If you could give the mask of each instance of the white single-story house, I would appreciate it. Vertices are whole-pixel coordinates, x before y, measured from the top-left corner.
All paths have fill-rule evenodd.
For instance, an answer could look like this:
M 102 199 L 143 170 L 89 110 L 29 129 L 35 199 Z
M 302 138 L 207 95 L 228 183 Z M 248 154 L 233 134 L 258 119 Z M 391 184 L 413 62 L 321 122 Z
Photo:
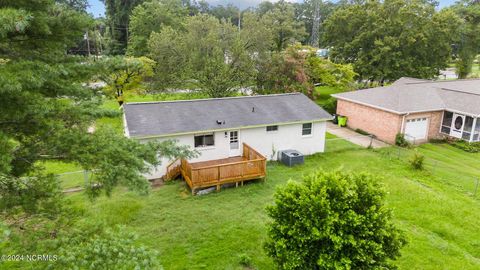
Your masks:
M 347 126 L 354 129 L 361 129 L 376 136 L 381 140 L 391 143 L 395 142 L 396 133 L 404 134 L 407 139 L 415 143 L 422 143 L 434 138 L 450 137 L 471 142 L 480 141 L 480 79 L 451 80 L 443 81 L 433 81 L 410 78 L 401 78 L 389 86 L 373 88 L 342 93 L 331 95 L 337 98 L 337 114 L 348 117 Z
M 191 100 L 131 103 L 123 104 L 124 116 L 124 127 L 125 135 L 141 142 L 171 140 L 177 140 L 179 144 L 186 145 L 200 153 L 198 157 L 187 161 L 191 164 L 211 169 L 211 164 L 221 164 L 227 162 L 234 164 L 239 162 L 235 158 L 253 159 L 276 160 L 278 151 L 291 149 L 299 151 L 305 155 L 323 152 L 325 145 L 326 121 L 333 117 L 304 95 L 300 93 L 251 96 Z M 162 165 L 156 168 L 147 178 L 154 179 L 163 177 L 167 172 L 167 166 L 173 161 L 167 160 L 162 160 Z M 218 169 L 218 174 L 226 174 Z M 250 161 L 247 167 L 253 166 Z

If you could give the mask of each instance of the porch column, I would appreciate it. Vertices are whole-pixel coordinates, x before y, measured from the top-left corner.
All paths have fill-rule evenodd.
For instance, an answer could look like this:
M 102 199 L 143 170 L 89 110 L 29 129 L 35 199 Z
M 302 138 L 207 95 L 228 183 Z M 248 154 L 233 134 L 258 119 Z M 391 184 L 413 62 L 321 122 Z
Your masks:
M 473 123 L 471 135 L 469 142 L 473 142 L 473 138 L 475 133 L 477 121 L 478 118 L 474 118 Z

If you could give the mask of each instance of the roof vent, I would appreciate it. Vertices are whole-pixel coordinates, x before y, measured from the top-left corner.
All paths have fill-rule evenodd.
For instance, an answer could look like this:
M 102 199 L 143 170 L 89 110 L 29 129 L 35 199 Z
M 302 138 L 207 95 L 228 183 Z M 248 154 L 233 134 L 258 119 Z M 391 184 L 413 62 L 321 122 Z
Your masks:
M 224 125 L 225 124 L 225 120 L 221 121 L 222 120 L 216 120 L 216 122 L 218 125 L 222 125 L 223 124 Z
M 252 107 L 252 112 L 255 112 L 255 107 Z

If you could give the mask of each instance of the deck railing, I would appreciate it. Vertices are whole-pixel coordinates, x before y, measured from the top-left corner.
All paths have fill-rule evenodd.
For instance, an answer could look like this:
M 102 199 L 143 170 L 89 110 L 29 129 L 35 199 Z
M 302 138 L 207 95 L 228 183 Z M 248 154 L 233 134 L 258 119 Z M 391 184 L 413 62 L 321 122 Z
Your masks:
M 244 143 L 243 146 L 243 156 L 245 160 L 241 161 L 225 163 L 199 167 L 193 167 L 188 161 L 184 160 L 181 161 L 181 169 L 183 177 L 192 190 L 193 191 L 197 188 L 213 186 L 217 186 L 218 189 L 220 185 L 228 183 L 236 183 L 259 178 L 265 177 L 266 173 L 266 158 L 259 153 L 254 149 Z

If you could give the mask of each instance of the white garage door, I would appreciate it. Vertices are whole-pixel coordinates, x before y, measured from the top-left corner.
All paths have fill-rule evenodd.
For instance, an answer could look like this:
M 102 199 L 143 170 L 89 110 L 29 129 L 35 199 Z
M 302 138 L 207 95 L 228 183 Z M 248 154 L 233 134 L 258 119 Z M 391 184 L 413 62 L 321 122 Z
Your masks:
M 405 131 L 405 135 L 406 139 L 411 141 L 425 139 L 427 136 L 428 121 L 427 118 L 417 118 L 415 119 L 408 119 L 406 122 Z

